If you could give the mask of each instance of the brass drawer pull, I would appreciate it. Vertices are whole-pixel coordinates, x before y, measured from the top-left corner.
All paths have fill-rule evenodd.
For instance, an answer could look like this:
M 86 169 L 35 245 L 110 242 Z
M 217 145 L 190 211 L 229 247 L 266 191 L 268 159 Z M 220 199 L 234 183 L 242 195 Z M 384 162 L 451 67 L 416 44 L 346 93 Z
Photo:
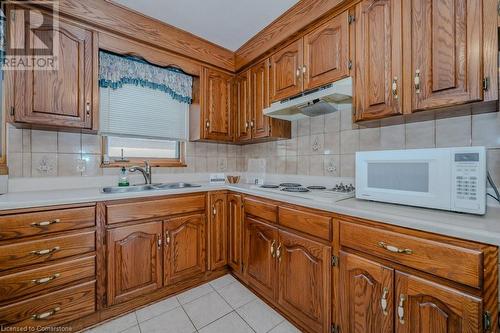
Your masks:
M 35 320 L 42 320 L 47 318 L 53 315 L 57 312 L 60 311 L 60 307 L 57 307 L 49 311 L 43 313 L 37 314 L 32 315 L 32 319 Z
M 277 257 L 279 262 L 281 262 L 281 248 L 282 246 L 281 242 L 278 246 L 277 250 L 276 251 L 276 257 Z
M 409 255 L 413 253 L 414 252 L 410 249 L 406 249 L 408 248 L 401 249 L 397 247 L 390 245 L 389 245 L 384 242 L 380 242 L 378 243 L 379 247 L 383 248 L 386 250 L 394 253 L 409 254 Z
M 168 231 L 166 231 L 166 245 L 168 246 L 170 243 L 170 232 Z
M 415 72 L 414 83 L 416 94 L 420 94 L 421 90 L 420 80 L 420 71 L 418 68 Z
M 394 77 L 392 83 L 392 94 L 394 98 L 395 99 L 397 100 L 399 96 L 398 95 L 398 77 Z
M 57 246 L 51 249 L 49 249 L 37 250 L 31 251 L 31 254 L 40 255 L 45 255 L 50 254 L 61 249 L 59 248 L 61 247 Z
M 53 275 L 52 276 L 43 278 L 37 279 L 32 280 L 32 283 L 37 284 L 44 284 L 49 282 L 52 281 L 60 276 L 60 275 L 61 274 L 57 273 Z
M 46 226 L 57 223 L 61 222 L 60 221 L 60 219 L 54 219 L 52 220 L 47 221 L 35 222 L 31 223 L 31 226 L 35 227 Z
M 405 323 L 404 314 L 404 303 L 406 299 L 406 295 L 401 294 L 397 311 L 398 317 L 400 324 L 404 324 Z
M 274 240 L 273 240 L 270 247 L 270 251 L 272 258 L 275 258 L 276 257 L 275 250 L 275 245 L 276 241 Z

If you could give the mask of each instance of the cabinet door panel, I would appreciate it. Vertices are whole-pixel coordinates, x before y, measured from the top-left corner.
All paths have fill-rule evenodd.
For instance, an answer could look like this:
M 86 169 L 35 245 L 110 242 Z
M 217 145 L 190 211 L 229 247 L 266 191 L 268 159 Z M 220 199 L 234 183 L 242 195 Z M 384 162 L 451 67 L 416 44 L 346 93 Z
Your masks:
M 204 68 L 205 83 L 202 97 L 204 120 L 204 139 L 217 140 L 232 141 L 231 104 L 232 95 L 231 97 L 232 77 L 222 72 Z
M 301 93 L 303 88 L 302 72 L 303 58 L 303 40 L 299 38 L 299 40 L 280 50 L 273 54 L 270 59 L 271 65 L 271 94 L 271 102 L 274 102 Z
M 92 118 L 91 108 L 93 104 L 92 99 L 93 75 L 93 37 L 92 32 L 61 20 L 58 27 L 42 24 L 37 27 L 32 27 L 28 17 L 22 28 L 18 26 L 21 22 L 16 22 L 16 29 L 27 29 L 24 31 L 31 31 L 44 41 L 55 41 L 57 55 L 57 70 L 39 70 L 35 69 L 16 71 L 15 76 L 15 121 L 43 125 L 83 128 L 91 128 Z M 25 38 L 25 49 L 34 49 L 35 38 Z M 32 52 L 35 57 L 37 51 Z
M 252 116 L 251 112 L 250 89 L 250 72 L 246 71 L 235 78 L 233 89 L 234 96 L 235 114 L 236 118 L 235 125 L 236 130 L 235 133 L 237 141 L 245 141 L 251 139 L 252 134 L 251 129 Z
M 304 37 L 304 63 L 305 65 L 304 88 L 306 90 L 318 87 L 340 79 L 349 75 L 348 63 L 349 57 L 349 34 L 348 11 L 336 16 Z
M 205 251 L 205 216 L 202 214 L 196 214 L 169 219 L 164 222 L 164 232 L 165 240 L 164 261 L 165 285 L 172 284 L 187 278 L 191 278 L 197 274 L 205 272 L 206 268 Z
M 356 81 L 355 85 L 356 97 L 356 120 L 366 120 L 377 119 L 402 113 L 401 105 L 402 55 L 403 51 L 401 41 L 402 36 L 401 27 L 401 0 L 382 0 L 378 1 L 366 0 L 358 5 L 356 17 Z
M 419 332 L 430 333 L 477 333 L 482 332 L 481 316 L 482 310 L 482 300 L 442 285 L 417 277 L 397 271 L 396 276 L 396 296 L 395 303 L 397 313 L 396 324 L 396 332 L 401 333 Z
M 341 251 L 340 258 L 340 297 L 341 327 L 343 332 L 358 333 L 389 333 L 393 332 L 393 314 L 394 308 L 393 299 L 394 295 L 393 290 L 393 278 L 394 274 L 393 270 L 378 263 L 359 256 Z M 386 310 L 384 311 L 382 302 L 385 298 L 384 304 Z
M 162 286 L 162 261 L 161 250 L 162 222 L 151 222 L 136 225 L 121 227 L 107 231 L 107 243 L 108 305 L 119 303 L 155 290 Z
M 251 88 L 250 93 L 252 113 L 253 120 L 252 125 L 252 136 L 254 139 L 266 137 L 269 135 L 269 131 L 270 121 L 269 117 L 263 115 L 263 109 L 269 106 L 269 62 L 266 60 L 254 66 L 250 70 L 250 80 Z
M 243 242 L 242 238 L 243 234 L 242 227 L 243 229 L 243 216 L 242 199 L 241 195 L 235 194 L 228 194 L 228 230 L 229 246 L 228 257 L 229 266 L 235 271 L 242 274 L 242 246 Z
M 278 241 L 278 232 L 276 228 L 248 217 L 245 217 L 245 258 L 244 275 L 249 284 L 256 289 L 265 297 L 269 300 L 274 300 L 277 286 L 277 271 L 275 255 L 271 253 L 271 248 L 276 249 Z
M 279 235 L 279 252 L 278 257 L 279 283 L 278 304 L 291 313 L 300 321 L 314 332 L 328 332 L 330 319 L 330 267 L 331 248 L 320 243 L 280 230 Z
M 411 78 L 419 77 L 420 85 L 419 91 L 414 83 L 413 95 L 413 110 L 421 110 L 465 103 L 482 99 L 482 20 L 481 1 L 453 0 L 413 0 L 406 10 L 411 10 Z
M 228 236 L 227 229 L 228 220 L 227 209 L 227 195 L 224 193 L 210 193 L 210 208 L 211 212 L 209 238 L 210 236 L 210 271 L 224 266 L 227 264 L 227 234 Z

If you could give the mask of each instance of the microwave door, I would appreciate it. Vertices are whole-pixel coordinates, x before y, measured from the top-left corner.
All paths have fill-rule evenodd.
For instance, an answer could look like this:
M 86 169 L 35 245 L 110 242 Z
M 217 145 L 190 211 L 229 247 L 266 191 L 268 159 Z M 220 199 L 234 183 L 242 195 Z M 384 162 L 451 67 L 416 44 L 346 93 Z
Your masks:
M 451 188 L 449 172 L 449 159 L 436 156 L 429 159 L 427 154 L 426 158 L 418 158 L 418 156 L 411 156 L 411 158 L 398 158 L 375 160 L 368 159 L 361 161 L 361 177 L 360 184 L 357 184 L 357 191 L 359 191 L 359 197 L 364 199 L 396 203 L 415 206 L 420 206 L 441 209 L 449 209 L 451 202 Z

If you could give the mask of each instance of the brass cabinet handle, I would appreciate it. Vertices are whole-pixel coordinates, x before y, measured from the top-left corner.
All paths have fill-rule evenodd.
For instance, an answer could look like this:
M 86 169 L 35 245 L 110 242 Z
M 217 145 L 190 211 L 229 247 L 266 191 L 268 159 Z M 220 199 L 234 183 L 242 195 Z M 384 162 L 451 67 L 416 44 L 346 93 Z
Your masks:
M 272 258 L 275 258 L 276 257 L 275 250 L 275 245 L 276 241 L 274 240 L 273 240 L 270 247 L 270 251 Z
M 42 278 L 38 279 L 33 279 L 32 282 L 34 284 L 45 284 L 52 281 L 60 276 L 59 272 L 49 277 Z
M 296 77 L 299 78 L 302 71 L 300 67 L 298 69 L 297 67 L 296 73 Z
M 57 312 L 60 311 L 60 307 L 57 307 L 49 311 L 38 314 L 36 314 L 32 315 L 32 319 L 35 320 L 42 320 L 47 318 L 53 315 Z
M 86 104 L 86 114 L 89 115 L 90 115 L 91 110 L 91 106 L 89 101 L 87 101 Z
M 305 74 L 307 69 L 307 68 L 304 64 L 302 68 L 302 73 Z
M 42 221 L 38 222 L 34 222 L 30 224 L 31 226 L 36 227 L 45 226 L 57 223 L 61 222 L 60 221 L 60 219 L 52 219 L 54 220 Z
M 388 251 L 395 253 L 407 254 L 409 255 L 413 253 L 414 252 L 410 249 L 406 248 L 402 249 L 395 246 L 389 245 L 382 241 L 378 243 L 379 247 L 383 248 Z
M 386 287 L 384 287 L 381 299 L 381 307 L 384 315 L 387 316 L 388 314 L 387 309 L 388 305 L 387 298 L 389 291 L 390 290 Z
M 281 242 L 278 246 L 277 250 L 276 251 L 276 257 L 277 257 L 279 262 L 281 262 L 281 248 L 282 246 Z
M 162 242 L 162 238 L 161 234 L 156 235 L 158 236 L 157 245 L 159 250 L 161 248 Z
M 393 79 L 392 84 L 392 92 L 393 98 L 397 100 L 398 98 L 398 77 L 395 76 Z
M 245 122 L 245 129 L 248 129 L 249 125 L 249 122 Z
M 415 73 L 414 82 L 416 94 L 420 94 L 420 71 L 418 68 Z
M 169 245 L 170 243 L 170 232 L 168 231 L 166 231 L 166 245 Z
M 207 120 L 206 123 L 206 128 L 210 128 L 210 121 Z
M 254 126 L 254 121 L 251 121 L 250 123 L 250 127 L 253 128 Z
M 397 311 L 398 317 L 400 323 L 403 324 L 405 323 L 404 316 L 404 303 L 406 299 L 406 295 L 401 294 L 400 296 L 399 303 Z
M 213 205 L 212 208 L 212 212 L 214 216 L 218 213 L 217 212 L 215 205 Z
M 60 250 L 60 247 L 58 246 L 55 247 L 51 249 L 36 250 L 32 251 L 31 250 L 31 254 L 40 255 L 47 255 L 59 250 Z

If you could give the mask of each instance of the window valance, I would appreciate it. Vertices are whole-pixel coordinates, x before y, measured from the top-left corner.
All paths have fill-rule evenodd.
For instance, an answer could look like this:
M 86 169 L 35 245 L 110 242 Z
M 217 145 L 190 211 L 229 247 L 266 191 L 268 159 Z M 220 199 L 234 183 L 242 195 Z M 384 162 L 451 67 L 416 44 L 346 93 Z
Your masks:
M 115 89 L 122 88 L 124 84 L 129 84 L 162 91 L 170 95 L 173 99 L 183 103 L 191 104 L 192 98 L 192 77 L 172 68 L 166 68 L 154 65 L 137 58 L 117 55 L 106 51 L 99 51 L 99 86 L 102 88 L 108 88 Z

